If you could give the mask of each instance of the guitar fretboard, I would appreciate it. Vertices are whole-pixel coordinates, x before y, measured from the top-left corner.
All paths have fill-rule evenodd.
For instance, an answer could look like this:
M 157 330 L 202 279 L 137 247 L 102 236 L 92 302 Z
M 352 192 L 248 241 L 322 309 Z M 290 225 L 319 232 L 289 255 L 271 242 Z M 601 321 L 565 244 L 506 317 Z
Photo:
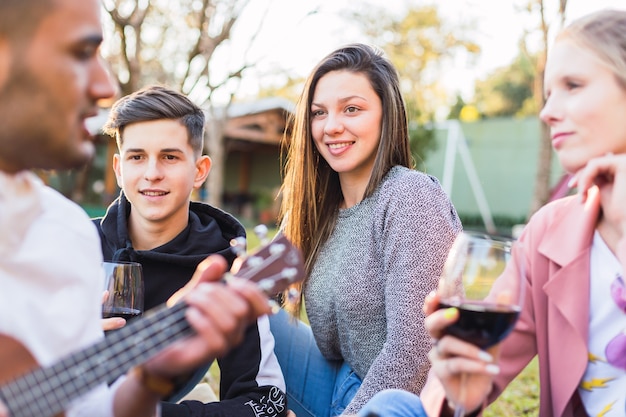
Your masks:
M 148 359 L 174 341 L 193 334 L 193 331 L 184 317 L 186 308 L 183 302 L 169 308 L 162 306 L 148 312 L 140 319 L 132 321 L 126 326 L 107 335 L 105 339 L 83 350 L 67 356 L 52 366 L 40 368 L 0 387 L 0 398 L 8 406 L 11 417 L 51 416 L 62 412 L 72 400 L 105 382 L 110 383 L 130 368 Z

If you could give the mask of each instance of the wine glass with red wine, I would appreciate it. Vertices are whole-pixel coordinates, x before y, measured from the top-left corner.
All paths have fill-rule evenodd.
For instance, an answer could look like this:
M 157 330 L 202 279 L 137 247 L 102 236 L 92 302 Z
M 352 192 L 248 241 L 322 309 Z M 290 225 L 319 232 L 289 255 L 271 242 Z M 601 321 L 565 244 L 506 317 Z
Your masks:
M 443 269 L 438 291 L 440 301 L 439 308 L 456 307 L 459 312 L 459 319 L 443 332 L 485 349 L 495 345 L 503 340 L 512 330 L 520 314 L 523 302 L 524 290 L 524 282 L 523 259 L 520 245 L 512 239 L 473 232 L 462 232 L 457 237 L 450 251 Z M 464 416 L 464 409 L 458 404 L 455 410 L 455 417 Z M 463 377 L 460 396 L 464 397 L 463 387 L 465 378 Z
M 105 295 L 102 307 L 102 318 L 121 317 L 128 320 L 142 315 L 144 307 L 144 284 L 141 264 L 133 262 L 114 261 L 116 262 L 103 262 L 103 266 L 105 273 Z

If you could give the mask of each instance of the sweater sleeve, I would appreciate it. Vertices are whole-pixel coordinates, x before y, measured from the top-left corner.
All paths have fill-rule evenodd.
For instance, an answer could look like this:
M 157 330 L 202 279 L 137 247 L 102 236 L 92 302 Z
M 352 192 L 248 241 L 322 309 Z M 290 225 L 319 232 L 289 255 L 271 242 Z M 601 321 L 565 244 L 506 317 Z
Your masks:
M 162 410 L 162 417 L 284 417 L 287 413 L 287 409 L 284 379 L 273 350 L 274 346 L 274 340 L 269 330 L 269 322 L 267 317 L 261 317 L 246 330 L 243 342 L 218 361 L 220 369 L 220 402 L 204 403 L 197 401 L 183 401 L 179 404 L 163 403 Z
M 442 267 L 450 247 L 461 227 L 456 211 L 436 179 L 423 174 L 402 176 L 385 191 L 386 196 L 377 209 L 379 253 L 383 262 L 385 309 L 387 322 L 385 342 L 382 349 L 370 367 L 358 392 L 345 410 L 345 414 L 354 414 L 377 392 L 387 388 L 403 389 L 417 394 L 423 388 L 430 365 L 427 356 L 431 346 L 431 340 L 424 326 L 424 317 L 421 307 L 427 294 L 436 288 Z

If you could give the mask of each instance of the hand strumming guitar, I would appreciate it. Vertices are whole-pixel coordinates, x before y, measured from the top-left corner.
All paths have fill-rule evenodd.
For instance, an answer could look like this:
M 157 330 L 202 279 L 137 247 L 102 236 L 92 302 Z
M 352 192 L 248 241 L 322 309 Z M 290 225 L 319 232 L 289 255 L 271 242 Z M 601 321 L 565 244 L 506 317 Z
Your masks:
M 192 370 L 205 361 L 222 355 L 242 340 L 243 334 L 248 325 L 260 316 L 271 312 L 267 296 L 258 288 L 257 284 L 234 277 L 230 279 L 228 285 L 218 282 L 226 271 L 226 260 L 220 256 L 215 255 L 209 257 L 199 265 L 195 275 L 189 283 L 170 298 L 167 304 L 171 305 L 182 299 L 188 304 L 187 319 L 197 333 L 191 338 L 183 340 L 172 345 L 147 364 L 152 369 L 158 370 L 166 374 L 178 375 Z

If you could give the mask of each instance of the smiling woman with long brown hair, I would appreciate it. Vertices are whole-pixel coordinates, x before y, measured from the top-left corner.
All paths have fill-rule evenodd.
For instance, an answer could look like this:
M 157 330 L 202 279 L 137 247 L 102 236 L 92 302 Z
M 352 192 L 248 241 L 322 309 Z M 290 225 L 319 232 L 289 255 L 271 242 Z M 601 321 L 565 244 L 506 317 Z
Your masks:
M 419 392 L 425 381 L 429 365 L 426 355 L 430 347 L 430 339 L 423 325 L 424 316 L 419 307 L 428 293 L 435 288 L 446 255 L 461 225 L 455 209 L 435 178 L 412 169 L 406 112 L 395 67 L 376 49 L 360 43 L 337 49 L 322 60 L 308 78 L 297 107 L 292 134 L 289 139 L 286 172 L 283 185 L 282 232 L 304 252 L 307 274 L 303 287 L 303 297 L 285 306 L 297 314 L 304 300 L 311 328 L 304 324 L 292 325 L 284 311 L 271 318 L 271 327 L 276 339 L 276 353 L 286 379 L 289 406 L 299 417 L 336 415 L 355 412 L 376 392 L 390 387 Z

